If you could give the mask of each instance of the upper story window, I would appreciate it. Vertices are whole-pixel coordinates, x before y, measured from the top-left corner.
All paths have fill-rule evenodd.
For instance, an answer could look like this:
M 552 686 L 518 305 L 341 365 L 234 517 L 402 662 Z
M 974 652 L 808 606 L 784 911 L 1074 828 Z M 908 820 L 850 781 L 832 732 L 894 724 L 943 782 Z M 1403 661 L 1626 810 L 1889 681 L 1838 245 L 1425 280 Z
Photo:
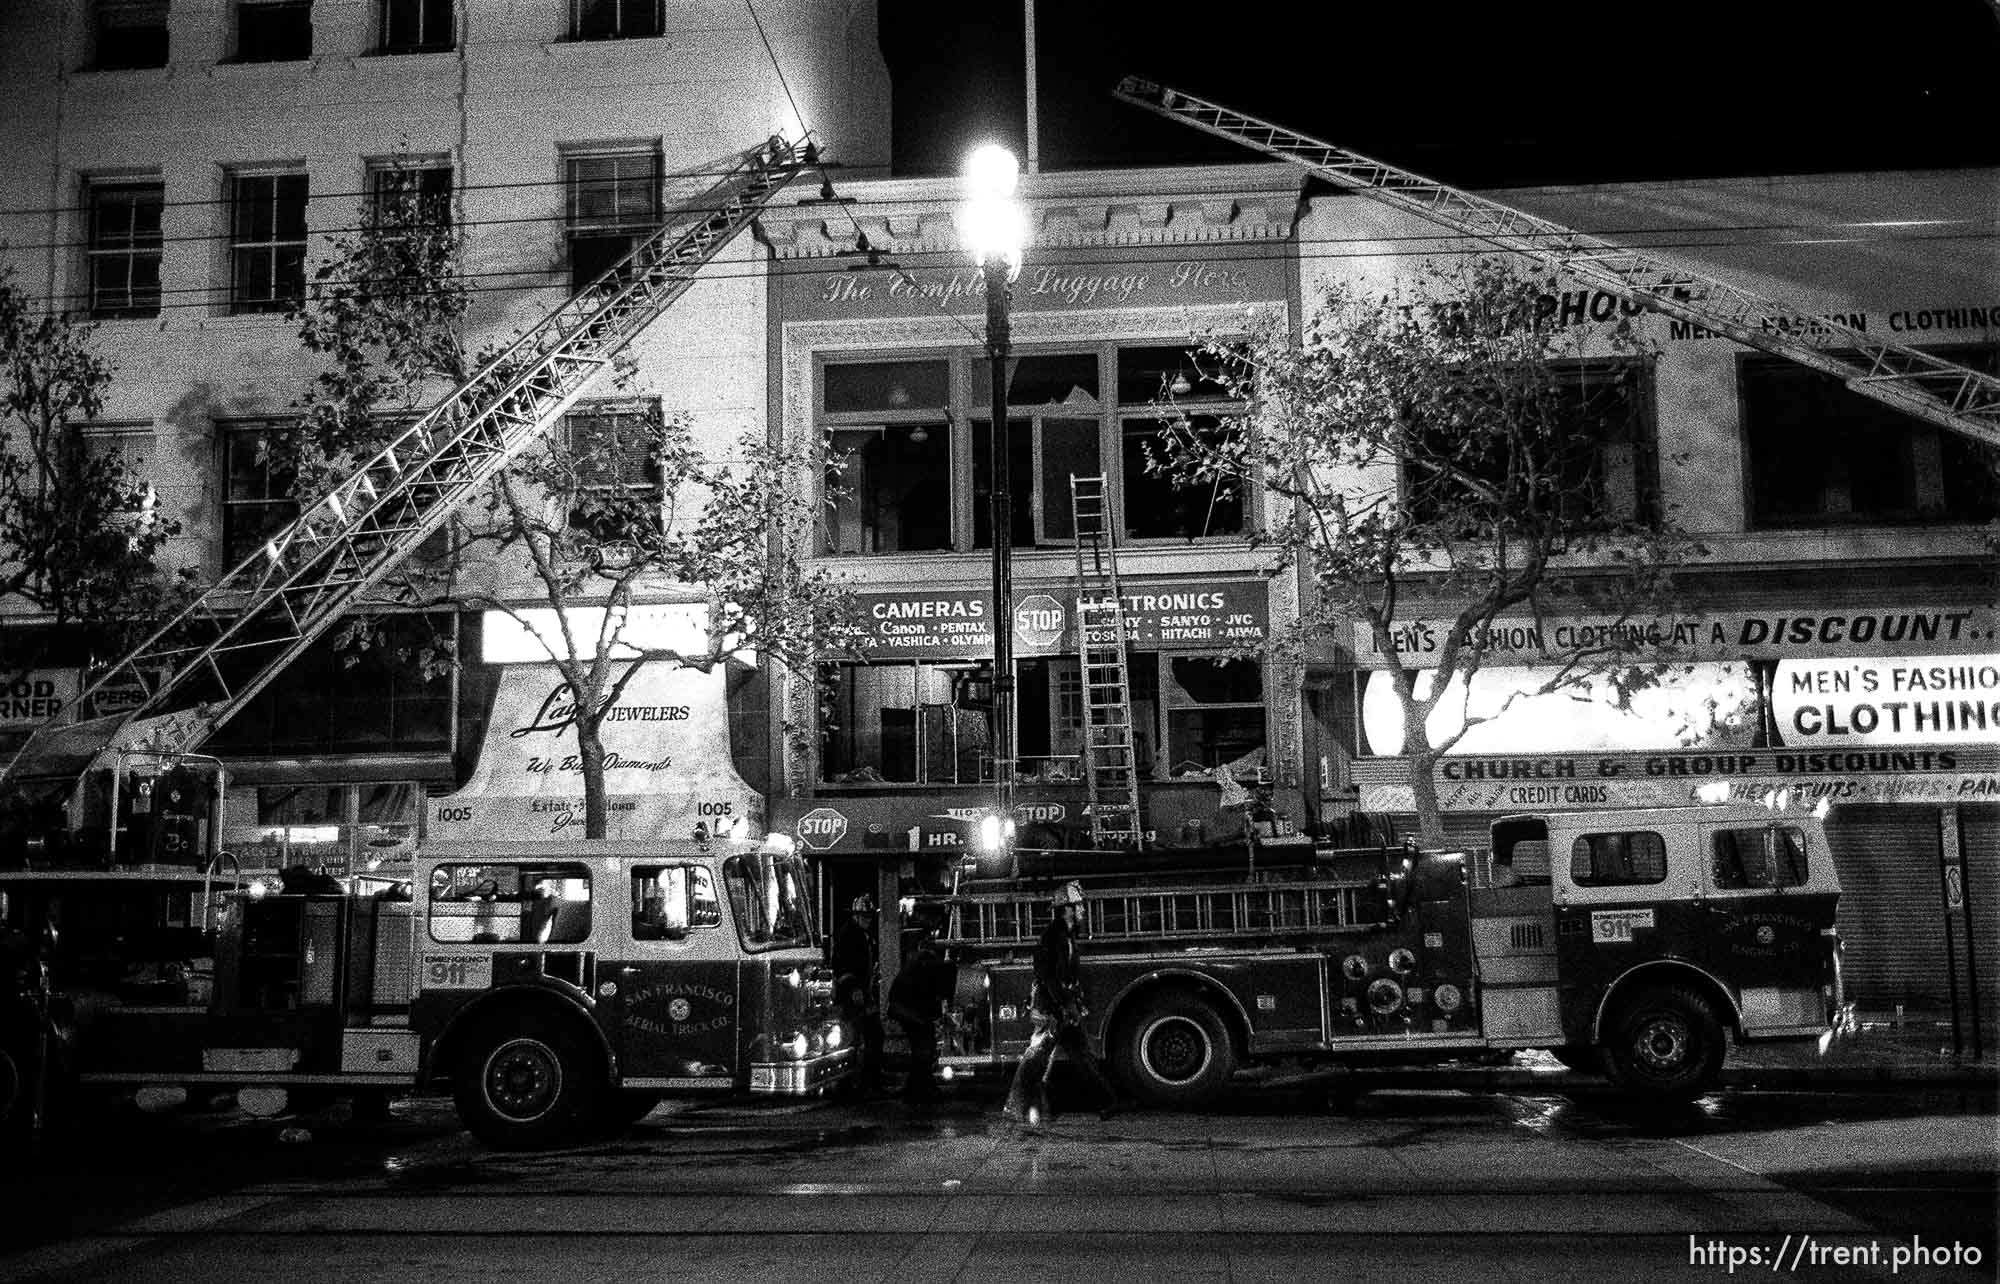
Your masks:
M 98 70 L 153 68 L 167 66 L 169 50 L 168 0 L 96 0 L 93 11 L 94 44 L 92 68 Z
M 580 289 L 628 256 L 639 242 L 658 228 L 661 220 L 662 162 L 658 146 L 642 149 L 570 154 L 565 159 L 566 230 L 572 289 Z
M 447 227 L 452 221 L 453 170 L 447 160 L 399 159 L 369 162 L 366 181 L 371 217 L 379 230 L 393 237 L 399 230 L 419 226 L 434 228 Z
M 88 188 L 90 312 L 93 317 L 130 317 L 158 315 L 161 304 L 161 281 L 163 187 L 159 182 L 93 184 Z
M 1221 432 L 1221 415 L 1235 407 L 1200 379 L 1185 348 L 1120 348 L 1105 345 L 1078 350 L 1021 353 L 1006 370 L 1007 460 L 1013 546 L 1065 547 L 1075 538 L 1071 478 L 1105 476 L 1112 501 L 1123 495 L 1122 527 L 1129 538 L 1235 538 L 1247 530 L 1243 490 L 1235 484 L 1186 486 L 1148 469 L 1147 450 L 1160 448 L 1164 421 L 1154 403 L 1171 385 L 1174 359 L 1192 374 L 1173 395 L 1196 414 L 1197 431 Z M 858 554 L 991 548 L 991 364 L 982 353 L 969 350 L 931 359 L 885 358 L 831 361 L 822 368 L 818 420 L 829 441 L 824 546 L 828 552 Z
M 222 425 L 224 464 L 223 549 L 225 565 L 233 567 L 261 547 L 270 536 L 297 519 L 300 509 L 296 494 L 296 471 L 274 458 L 271 448 L 275 435 L 287 430 L 288 425 L 271 421 L 244 421 Z
M 230 310 L 234 313 L 284 311 L 303 297 L 308 178 L 300 173 L 253 174 L 239 173 L 230 177 L 231 230 L 230 235 L 231 269 Z
M 236 0 L 236 44 L 235 61 L 248 63 L 305 60 L 312 55 L 312 6 L 310 0 Z
M 1070 478 L 1102 476 L 1098 356 L 1093 353 L 1030 354 L 1011 360 L 1007 373 L 1009 495 L 1013 546 L 1069 544 L 1075 537 Z M 974 476 L 972 506 L 975 548 L 991 548 L 991 362 L 974 362 L 970 369 Z
M 450 50 L 455 44 L 454 8 L 452 0 L 381 0 L 380 51 L 386 53 L 413 53 Z
M 1522 433 L 1519 440 L 1534 442 L 1532 458 L 1511 458 L 1507 440 L 1497 434 L 1484 458 L 1468 458 L 1466 452 L 1452 452 L 1453 462 L 1499 488 L 1513 487 L 1506 500 L 1510 511 L 1525 511 L 1528 484 L 1534 484 L 1554 507 L 1543 511 L 1569 525 L 1585 528 L 1617 523 L 1644 523 L 1657 517 L 1656 454 L 1645 363 L 1635 358 L 1552 362 L 1554 405 L 1546 408 L 1544 420 L 1523 427 L 1548 430 Z M 1455 478 L 1405 465 L 1403 499 L 1421 520 L 1434 521 L 1462 507 L 1468 492 Z
M 578 40 L 620 39 L 660 36 L 663 29 L 661 0 L 571 0 L 571 39 Z
M 1781 358 L 1745 357 L 1739 368 L 1751 525 L 1758 528 L 1897 523 L 1980 523 L 2000 515 L 2000 489 L 1991 466 L 1995 450 L 1851 391 L 1833 377 Z M 1994 348 L 1940 350 L 1943 359 L 1991 372 L 2000 369 Z
M 565 417 L 570 455 L 576 464 L 577 486 L 570 500 L 569 526 L 601 544 L 638 539 L 647 532 L 657 532 L 661 522 L 664 481 L 656 448 L 659 410 L 655 403 L 589 403 Z

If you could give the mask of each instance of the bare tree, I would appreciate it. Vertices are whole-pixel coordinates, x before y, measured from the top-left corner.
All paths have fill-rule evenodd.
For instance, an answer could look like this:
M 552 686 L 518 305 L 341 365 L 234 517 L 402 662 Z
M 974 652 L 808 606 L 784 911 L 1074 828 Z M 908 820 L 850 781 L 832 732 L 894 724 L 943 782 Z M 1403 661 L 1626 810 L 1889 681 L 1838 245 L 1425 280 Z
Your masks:
M 1374 298 L 1344 283 L 1331 286 L 1296 336 L 1278 320 L 1262 318 L 1246 342 L 1208 342 L 1196 356 L 1205 380 L 1244 407 L 1240 413 L 1206 418 L 1178 411 L 1148 465 L 1182 482 L 1263 492 L 1270 522 L 1255 538 L 1302 572 L 1302 610 L 1275 645 L 1293 655 L 1351 644 L 1359 624 L 1394 685 L 1422 839 L 1445 841 L 1433 768 L 1472 727 L 1498 716 L 1512 699 L 1608 683 L 1619 701 L 1659 679 L 1665 665 L 1634 655 L 1642 631 L 1617 626 L 1649 619 L 1671 601 L 1673 572 L 1696 548 L 1652 498 L 1640 395 L 1646 363 L 1625 320 L 1572 328 L 1556 324 L 1556 280 L 1500 259 L 1480 259 L 1426 273 L 1406 293 Z M 1551 613 L 1587 612 L 1611 625 L 1571 648 L 1540 644 L 1536 685 L 1487 712 L 1464 708 L 1465 692 L 1494 653 L 1494 624 L 1504 615 Z M 1412 647 L 1414 619 L 1448 619 L 1441 637 Z
M 796 526 L 812 517 L 790 498 L 785 483 L 804 460 L 751 434 L 737 440 L 725 458 L 704 450 L 692 422 L 647 401 L 627 414 L 598 416 L 588 432 L 552 431 L 527 448 L 455 515 L 447 537 L 387 582 L 384 592 L 405 607 L 481 607 L 526 620 L 517 596 L 496 588 L 509 565 L 533 583 L 536 603 L 557 621 L 556 638 L 539 629 L 573 704 L 583 788 L 585 836 L 599 839 L 607 829 L 603 720 L 643 665 L 667 662 L 707 672 L 731 657 L 755 653 L 805 667 L 819 650 L 851 648 L 860 635 L 850 594 L 827 573 L 808 570 L 790 555 L 806 543 Z M 460 269 L 463 242 L 441 201 L 393 172 L 363 208 L 356 230 L 336 239 L 295 316 L 306 346 L 327 360 L 302 402 L 302 430 L 280 448 L 292 452 L 303 487 L 329 488 L 355 463 L 389 440 L 418 409 L 463 381 L 489 356 L 468 351 L 463 331 L 468 296 Z M 706 603 L 709 623 L 705 644 L 649 650 L 625 625 L 642 591 Z M 339 640 L 347 647 L 371 646 L 381 632 L 364 616 L 344 627 Z M 442 638 L 409 658 L 428 667 L 454 662 Z M 621 362 L 615 385 L 634 392 L 632 367 Z

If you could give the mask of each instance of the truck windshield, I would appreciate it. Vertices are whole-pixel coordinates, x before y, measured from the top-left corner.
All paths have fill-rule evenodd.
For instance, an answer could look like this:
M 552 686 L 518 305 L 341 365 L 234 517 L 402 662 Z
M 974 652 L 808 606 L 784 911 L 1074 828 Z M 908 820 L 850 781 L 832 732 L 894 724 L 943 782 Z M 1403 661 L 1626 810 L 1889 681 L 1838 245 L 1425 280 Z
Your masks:
M 786 947 L 810 946 L 816 942 L 809 885 L 803 862 L 796 856 L 761 852 L 730 857 L 724 864 L 724 879 L 738 931 L 745 949 L 754 952 Z

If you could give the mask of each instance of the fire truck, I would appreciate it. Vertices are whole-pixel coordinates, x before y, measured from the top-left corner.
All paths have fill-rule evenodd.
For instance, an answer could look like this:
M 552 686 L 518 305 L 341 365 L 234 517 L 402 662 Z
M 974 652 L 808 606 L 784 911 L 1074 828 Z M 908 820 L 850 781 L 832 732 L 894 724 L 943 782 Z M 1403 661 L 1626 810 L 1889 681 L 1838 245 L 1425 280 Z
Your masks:
M 1332 850 L 1306 838 L 1253 840 L 1242 866 L 1227 875 L 1172 867 L 1176 853 L 1024 853 L 1021 876 L 991 887 L 963 879 L 954 894 L 927 901 L 941 947 L 960 967 L 956 996 L 946 1015 L 943 1066 L 973 1072 L 1020 1055 L 1031 1032 L 1032 951 L 1051 914 L 1048 889 L 1072 878 L 1085 887 L 1081 947 L 1086 1034 L 1137 1099 L 1156 1106 L 1196 1107 L 1220 1094 L 1237 1069 L 1265 1062 L 1385 1062 L 1474 1058 L 1544 1047 L 1573 1069 L 1603 1071 L 1625 1092 L 1657 1100 L 1689 1100 L 1715 1084 L 1730 1040 L 1831 1040 L 1852 1018 L 1841 987 L 1837 877 L 1819 818 L 1736 802 L 1707 807 L 1510 815 L 1492 823 L 1490 852 Z
M 313 1095 L 449 1090 L 468 1129 L 496 1147 L 534 1148 L 632 1122 L 669 1093 L 819 1094 L 849 1074 L 854 1037 L 833 1006 L 831 973 L 822 966 L 808 872 L 785 840 L 696 840 L 437 844 L 413 862 L 412 894 L 349 894 L 323 876 L 218 894 L 214 873 L 165 865 L 0 870 L 14 978 L 0 1037 L 0 1122 L 19 1128 L 68 1085 L 160 1085 Z

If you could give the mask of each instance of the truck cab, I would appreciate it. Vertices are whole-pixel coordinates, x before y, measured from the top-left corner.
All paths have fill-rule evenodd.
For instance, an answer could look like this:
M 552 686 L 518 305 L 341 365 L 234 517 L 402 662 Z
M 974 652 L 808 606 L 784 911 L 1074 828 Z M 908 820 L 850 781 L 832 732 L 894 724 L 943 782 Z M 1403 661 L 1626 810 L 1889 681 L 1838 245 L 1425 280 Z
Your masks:
M 777 841 L 554 841 L 436 844 L 424 850 L 415 866 L 417 913 L 410 1028 L 422 1052 L 421 1079 L 450 1086 L 468 1128 L 495 1144 L 540 1144 L 589 1117 L 637 1117 L 667 1092 L 724 1091 L 801 1095 L 823 1092 L 854 1065 L 853 1035 L 833 1008 L 831 979 L 822 965 L 808 871 L 799 857 Z

